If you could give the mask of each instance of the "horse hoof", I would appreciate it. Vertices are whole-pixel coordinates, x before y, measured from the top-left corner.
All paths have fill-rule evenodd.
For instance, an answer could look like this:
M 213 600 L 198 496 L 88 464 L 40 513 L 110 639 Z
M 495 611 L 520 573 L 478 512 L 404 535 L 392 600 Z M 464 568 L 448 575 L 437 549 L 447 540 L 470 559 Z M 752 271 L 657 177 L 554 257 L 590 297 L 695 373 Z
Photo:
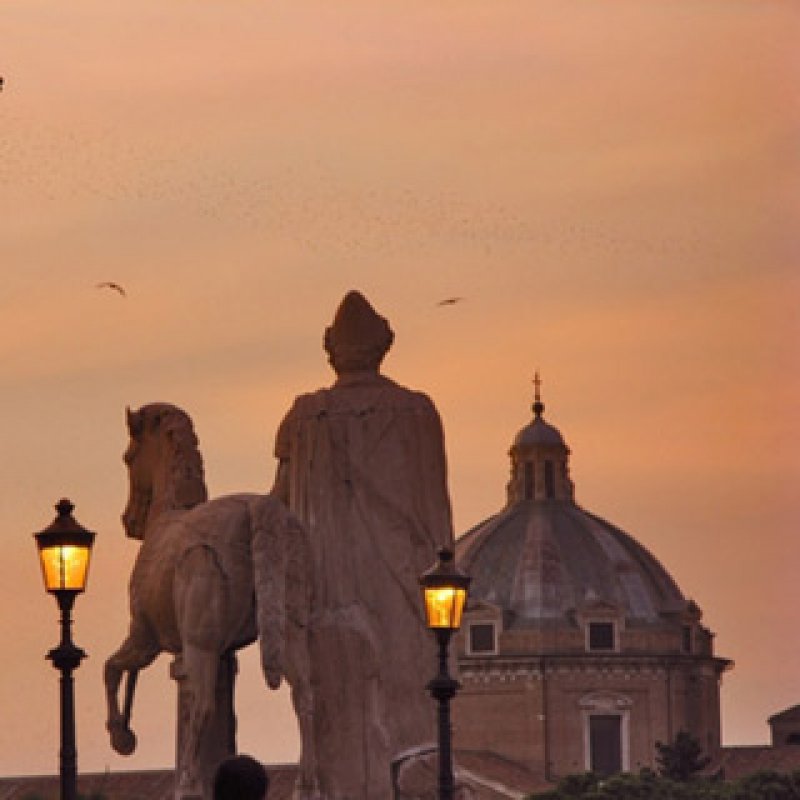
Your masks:
M 121 728 L 117 728 L 111 731 L 111 743 L 114 750 L 121 755 L 126 756 L 130 755 L 136 750 L 137 740 L 135 734 L 129 729 Z

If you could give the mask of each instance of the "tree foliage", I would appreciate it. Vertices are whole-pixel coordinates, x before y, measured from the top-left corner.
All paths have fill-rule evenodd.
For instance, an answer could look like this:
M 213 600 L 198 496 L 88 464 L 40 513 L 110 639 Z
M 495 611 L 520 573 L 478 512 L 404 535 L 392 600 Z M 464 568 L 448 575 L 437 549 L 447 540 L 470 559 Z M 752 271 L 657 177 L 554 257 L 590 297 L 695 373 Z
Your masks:
M 681 730 L 677 734 L 673 742 L 669 743 L 656 742 L 656 758 L 659 774 L 663 777 L 676 781 L 684 782 L 689 780 L 704 769 L 710 762 L 710 758 L 702 755 L 702 749 L 698 740 L 685 731 Z
M 555 789 L 529 796 L 528 800 L 800 800 L 800 770 L 790 774 L 785 774 L 769 771 L 761 771 L 735 781 L 727 782 L 699 777 L 689 781 L 682 780 L 676 781 L 644 768 L 638 775 L 622 774 L 604 779 L 590 773 L 568 776 L 561 780 Z

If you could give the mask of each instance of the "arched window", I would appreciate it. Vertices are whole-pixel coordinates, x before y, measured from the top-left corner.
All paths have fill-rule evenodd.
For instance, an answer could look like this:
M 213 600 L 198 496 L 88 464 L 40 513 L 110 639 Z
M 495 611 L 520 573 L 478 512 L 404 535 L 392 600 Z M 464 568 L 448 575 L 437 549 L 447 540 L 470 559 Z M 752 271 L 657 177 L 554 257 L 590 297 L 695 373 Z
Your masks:
M 552 460 L 546 460 L 544 464 L 545 470 L 544 474 L 545 482 L 545 497 L 551 499 L 555 497 L 555 483 L 554 466 Z
M 682 647 L 681 645 L 682 652 L 687 654 L 691 653 L 693 649 L 692 645 L 693 641 L 693 631 L 691 625 L 683 625 L 682 628 Z
M 534 468 L 534 463 L 527 460 L 524 464 L 524 498 L 527 500 L 534 499 L 534 479 L 535 475 Z

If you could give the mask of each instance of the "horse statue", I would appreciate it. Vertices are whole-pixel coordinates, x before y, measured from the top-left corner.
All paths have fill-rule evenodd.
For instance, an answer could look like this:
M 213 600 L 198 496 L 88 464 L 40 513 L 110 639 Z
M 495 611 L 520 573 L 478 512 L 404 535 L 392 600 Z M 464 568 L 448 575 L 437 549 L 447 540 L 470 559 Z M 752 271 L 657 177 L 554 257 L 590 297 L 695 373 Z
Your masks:
M 310 585 L 307 534 L 293 515 L 272 495 L 236 494 L 208 501 L 200 452 L 189 415 L 173 405 L 155 402 L 127 415 L 130 443 L 123 458 L 129 470 L 130 496 L 121 521 L 128 536 L 142 541 L 129 583 L 131 621 L 128 637 L 105 664 L 104 675 L 108 707 L 107 727 L 113 748 L 122 755 L 132 754 L 137 742 L 129 724 L 137 674 L 163 652 L 175 655 L 173 676 L 182 678 L 185 720 L 179 720 L 175 800 L 209 797 L 210 764 L 201 764 L 204 738 L 219 704 L 221 674 L 227 662 L 230 685 L 230 716 L 233 720 L 232 693 L 236 651 L 259 639 L 262 665 L 268 687 L 276 689 L 284 676 L 289 684 L 301 738 L 299 773 L 294 795 L 296 800 L 319 800 L 312 732 L 313 715 L 308 644 Z M 222 754 L 235 752 L 235 729 L 231 722 Z M 118 689 L 127 672 L 123 708 L 119 706 Z

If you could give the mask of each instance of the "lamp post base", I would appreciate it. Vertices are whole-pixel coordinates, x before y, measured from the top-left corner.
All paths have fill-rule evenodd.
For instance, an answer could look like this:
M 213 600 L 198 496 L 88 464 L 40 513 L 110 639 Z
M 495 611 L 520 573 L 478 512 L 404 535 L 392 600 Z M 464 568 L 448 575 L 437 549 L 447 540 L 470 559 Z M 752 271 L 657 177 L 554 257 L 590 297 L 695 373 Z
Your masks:
M 439 765 L 439 776 L 438 780 L 440 800 L 453 800 L 455 793 L 455 785 L 452 762 L 452 729 L 450 717 L 450 702 L 461 685 L 450 676 L 448 669 L 448 648 L 451 631 L 446 629 L 435 630 L 439 651 L 438 655 L 439 665 L 439 674 L 427 684 L 427 688 L 431 695 L 437 702 Z
M 86 656 L 85 652 L 74 645 L 71 636 L 71 610 L 74 602 L 75 592 L 69 591 L 55 592 L 61 613 L 61 641 L 58 647 L 48 652 L 47 657 L 61 673 L 60 686 L 60 715 L 61 733 L 59 759 L 61 791 L 60 800 L 77 800 L 77 756 L 75 730 L 74 699 L 74 684 L 72 674 Z

